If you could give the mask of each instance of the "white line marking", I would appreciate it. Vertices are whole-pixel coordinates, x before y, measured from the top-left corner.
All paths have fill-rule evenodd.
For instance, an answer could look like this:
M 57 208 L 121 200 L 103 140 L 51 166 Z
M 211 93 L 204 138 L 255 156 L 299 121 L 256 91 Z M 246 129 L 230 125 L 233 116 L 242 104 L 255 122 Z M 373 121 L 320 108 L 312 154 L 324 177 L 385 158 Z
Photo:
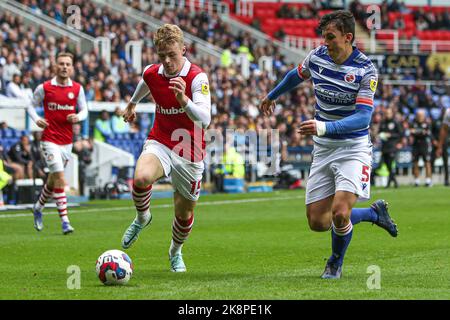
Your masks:
M 212 201 L 201 202 L 197 203 L 197 206 L 224 205 L 231 204 L 244 203 L 248 203 L 270 201 L 277 201 L 298 199 L 302 199 L 306 196 L 301 195 L 300 196 L 280 197 L 279 198 L 275 197 L 260 198 L 248 199 L 230 200 Z M 70 211 L 74 214 L 82 213 L 103 212 L 109 212 L 127 210 L 133 210 L 135 209 L 134 205 L 129 207 L 122 207 L 100 208 L 95 208 L 83 210 L 76 210 Z M 21 213 L 19 214 L 0 214 L 0 218 L 30 217 L 34 215 L 31 213 Z M 162 204 L 160 205 L 152 205 L 150 209 L 165 208 L 169 208 L 173 207 L 173 204 Z M 47 212 L 49 213 L 44 213 L 44 215 L 57 215 L 57 212 Z

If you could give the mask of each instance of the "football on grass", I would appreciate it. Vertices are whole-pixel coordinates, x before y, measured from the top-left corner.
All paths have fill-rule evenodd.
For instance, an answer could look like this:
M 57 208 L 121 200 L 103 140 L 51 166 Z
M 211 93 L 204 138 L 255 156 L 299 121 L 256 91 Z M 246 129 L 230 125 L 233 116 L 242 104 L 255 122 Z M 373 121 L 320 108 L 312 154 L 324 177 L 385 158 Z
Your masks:
M 96 266 L 96 272 L 98 277 L 103 284 L 108 285 L 125 285 L 130 279 L 133 273 L 133 265 L 131 260 L 129 256 L 125 253 L 119 250 L 109 250 L 100 255 L 101 256 L 97 259 Z

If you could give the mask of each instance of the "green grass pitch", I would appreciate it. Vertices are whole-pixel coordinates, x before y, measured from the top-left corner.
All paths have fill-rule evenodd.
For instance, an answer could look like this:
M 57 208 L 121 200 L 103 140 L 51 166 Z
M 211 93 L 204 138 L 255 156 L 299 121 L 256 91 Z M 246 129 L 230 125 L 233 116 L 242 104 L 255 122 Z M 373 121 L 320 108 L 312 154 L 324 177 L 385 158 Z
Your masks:
M 62 236 L 59 219 L 53 209 L 46 209 L 44 219 L 45 229 L 39 233 L 34 230 L 32 215 L 24 212 L 0 214 L 0 268 L 2 275 L 0 286 L 0 299 L 261 299 L 450 299 L 450 189 L 440 186 L 429 188 L 372 189 L 372 200 L 383 198 L 389 202 L 391 214 L 398 224 L 400 232 L 398 238 L 391 238 L 387 232 L 372 224 L 363 222 L 355 226 L 353 238 L 345 259 L 343 278 L 337 281 L 319 279 L 330 252 L 330 232 L 316 233 L 309 230 L 306 219 L 303 190 L 232 195 L 214 195 L 202 196 L 196 209 L 196 218 L 193 231 L 183 250 L 188 272 L 184 274 L 175 274 L 169 271 L 168 253 L 173 215 L 172 199 L 152 199 L 154 221 L 127 252 L 134 261 L 135 272 L 128 285 L 121 287 L 106 287 L 96 278 L 95 265 L 97 257 L 108 249 L 120 249 L 121 235 L 135 216 L 131 201 L 97 201 L 68 212 L 76 232 L 67 236 Z M 73 264 L 81 269 L 81 288 L 73 290 L 67 288 L 67 281 L 70 276 L 66 269 Z M 371 275 L 369 266 L 379 266 L 381 289 L 368 289 L 367 282 Z M 369 202 L 357 206 L 367 206 Z

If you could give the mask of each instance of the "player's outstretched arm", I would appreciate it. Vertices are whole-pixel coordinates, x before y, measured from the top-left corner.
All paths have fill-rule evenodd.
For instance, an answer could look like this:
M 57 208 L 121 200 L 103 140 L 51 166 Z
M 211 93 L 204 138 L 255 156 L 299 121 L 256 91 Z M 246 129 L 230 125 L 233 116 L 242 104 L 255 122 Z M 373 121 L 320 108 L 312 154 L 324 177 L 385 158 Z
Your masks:
M 137 86 L 137 87 L 130 101 L 127 106 L 123 112 L 123 117 L 124 121 L 129 123 L 133 122 L 136 118 L 136 114 L 135 109 L 137 104 L 145 97 L 150 93 L 150 90 L 147 85 L 143 79 L 141 79 Z
M 290 91 L 296 87 L 305 80 L 300 76 L 298 68 L 295 68 L 288 72 L 281 82 L 264 98 L 259 107 L 261 111 L 265 116 L 269 115 L 273 112 L 275 105 L 275 100 L 280 96 L 285 93 Z
M 259 108 L 264 115 L 269 116 L 274 110 L 276 104 L 275 101 L 270 99 L 266 96 L 262 101 L 259 107 Z
M 123 112 L 123 118 L 125 122 L 132 123 L 136 118 L 136 114 L 135 110 L 136 104 L 132 102 L 128 102 L 127 106 Z
M 271 100 L 275 100 L 280 96 L 285 93 L 290 91 L 296 87 L 304 81 L 304 80 L 305 79 L 300 76 L 298 68 L 293 68 L 295 69 L 290 70 L 278 85 L 268 94 L 268 98 Z

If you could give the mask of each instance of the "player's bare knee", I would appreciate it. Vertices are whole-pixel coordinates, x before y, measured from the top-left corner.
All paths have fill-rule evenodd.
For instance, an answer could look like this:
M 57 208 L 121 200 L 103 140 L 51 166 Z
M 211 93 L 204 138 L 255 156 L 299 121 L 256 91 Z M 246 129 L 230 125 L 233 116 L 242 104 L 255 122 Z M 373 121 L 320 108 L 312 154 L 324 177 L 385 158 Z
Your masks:
M 136 175 L 134 179 L 134 185 L 139 188 L 145 188 L 154 183 L 150 177 L 143 175 Z
M 328 222 L 322 219 L 318 219 L 311 216 L 308 216 L 308 220 L 309 226 L 312 231 L 321 232 L 323 232 L 329 230 L 331 225 L 330 222 Z
M 347 225 L 350 218 L 349 210 L 348 210 L 345 208 L 336 208 L 338 209 L 333 209 L 332 212 L 333 222 L 336 227 L 343 227 Z

